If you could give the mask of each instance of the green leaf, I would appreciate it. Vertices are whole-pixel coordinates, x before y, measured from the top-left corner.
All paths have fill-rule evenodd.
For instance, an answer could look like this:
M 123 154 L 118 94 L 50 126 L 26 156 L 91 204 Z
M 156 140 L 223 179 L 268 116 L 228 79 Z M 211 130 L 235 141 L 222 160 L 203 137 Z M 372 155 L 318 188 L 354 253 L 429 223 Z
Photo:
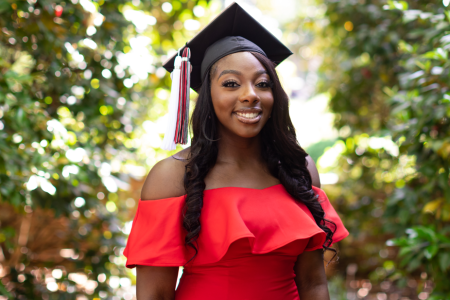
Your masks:
M 450 103 L 450 93 L 447 93 L 443 95 L 443 99 L 442 102 L 445 103 Z
M 434 230 L 426 227 L 421 226 L 419 227 L 414 227 L 413 229 L 417 234 L 418 238 L 424 239 L 431 242 L 435 242 L 437 240 L 436 233 Z
M 437 252 L 439 248 L 438 245 L 434 244 L 425 248 L 424 254 L 427 259 L 431 259 Z
M 447 60 L 448 56 L 448 52 L 442 48 L 438 48 L 436 49 L 428 52 L 420 56 L 423 58 L 434 59 L 444 60 Z
M 401 257 L 404 256 L 409 253 L 413 250 L 411 247 L 402 247 L 399 252 L 399 256 Z
M 16 112 L 16 116 L 15 117 L 16 121 L 19 125 L 23 125 L 24 119 L 25 114 L 22 108 L 19 107 Z
M 402 238 L 392 239 L 388 240 L 386 243 L 387 246 L 408 246 L 409 244 L 409 242 L 407 238 L 403 237 Z
M 0 282 L 0 294 L 4 295 L 9 299 L 13 299 L 11 293 L 8 292 L 8 291 L 1 281 Z
M 450 252 L 443 252 L 438 255 L 438 259 L 440 268 L 444 273 L 449 269 L 450 265 Z
M 423 255 L 420 254 L 418 255 L 409 261 L 407 268 L 408 271 L 413 271 L 420 267 L 421 263 L 421 262 Z
M 436 235 L 439 241 L 440 241 L 449 245 L 450 247 L 450 238 L 443 235 L 444 234 L 437 233 Z
M 383 6 L 384 9 L 387 10 L 391 9 L 406 10 L 408 9 L 408 3 L 405 1 L 395 1 L 389 0 L 388 2 L 387 0 L 387 5 Z
M 447 51 L 442 48 L 438 48 L 437 47 L 436 52 L 439 58 L 443 60 L 447 60 L 448 56 L 448 51 Z
M 1 1 L 0 4 L 0 13 L 4 13 L 2 12 L 6 11 L 10 9 L 10 6 L 9 1 Z

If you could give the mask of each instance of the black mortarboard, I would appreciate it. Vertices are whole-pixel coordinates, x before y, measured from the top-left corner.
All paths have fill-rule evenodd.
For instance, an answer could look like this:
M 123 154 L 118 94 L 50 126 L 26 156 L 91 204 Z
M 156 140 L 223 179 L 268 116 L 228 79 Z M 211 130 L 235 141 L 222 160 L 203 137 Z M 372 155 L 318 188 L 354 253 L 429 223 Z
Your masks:
M 186 46 L 190 48 L 191 54 L 190 62 L 193 68 L 190 80 L 190 87 L 198 92 L 200 88 L 207 70 L 217 61 L 227 55 L 238 52 L 249 51 L 258 52 L 266 56 L 277 65 L 293 53 L 258 22 L 235 2 L 228 7 L 180 50 L 181 54 Z M 177 53 L 164 64 L 164 68 L 171 73 L 174 68 L 174 61 Z

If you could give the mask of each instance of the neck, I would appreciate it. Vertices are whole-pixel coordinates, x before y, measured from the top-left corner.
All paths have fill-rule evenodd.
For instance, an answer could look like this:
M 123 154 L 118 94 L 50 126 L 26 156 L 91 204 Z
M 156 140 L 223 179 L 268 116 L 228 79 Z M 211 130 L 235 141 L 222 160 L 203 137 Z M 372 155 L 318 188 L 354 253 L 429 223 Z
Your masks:
M 261 154 L 261 140 L 259 135 L 255 137 L 251 138 L 246 138 L 235 136 L 231 136 L 227 134 L 219 134 L 220 138 L 218 142 L 218 153 L 217 162 L 220 163 L 235 164 L 239 166 L 243 166 L 249 164 L 260 163 L 262 159 Z

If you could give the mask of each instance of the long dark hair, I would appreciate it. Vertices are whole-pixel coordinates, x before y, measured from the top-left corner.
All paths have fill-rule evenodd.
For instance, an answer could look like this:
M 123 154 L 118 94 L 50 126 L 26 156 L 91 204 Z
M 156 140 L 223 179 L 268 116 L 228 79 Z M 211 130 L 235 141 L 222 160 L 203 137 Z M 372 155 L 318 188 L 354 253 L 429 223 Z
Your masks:
M 281 85 L 275 69 L 275 64 L 262 54 L 250 52 L 265 68 L 273 83 L 272 89 L 274 98 L 274 103 L 271 116 L 261 131 L 261 152 L 271 174 L 279 180 L 289 194 L 297 201 L 305 204 L 312 214 L 316 223 L 326 234 L 326 239 L 322 247 L 336 253 L 335 249 L 329 247 L 331 244 L 336 225 L 331 221 L 324 219 L 324 212 L 318 201 L 318 197 L 312 189 L 312 181 L 307 166 L 306 158 L 308 154 L 298 144 L 295 131 L 289 115 L 288 105 L 288 97 Z M 210 86 L 210 75 L 208 71 L 203 82 L 191 120 L 192 131 L 193 135 L 184 180 L 184 185 L 187 195 L 185 199 L 183 226 L 187 232 L 185 244 L 193 248 L 195 253 L 191 260 L 198 254 L 197 241 L 201 229 L 200 216 L 203 205 L 203 193 L 205 189 L 204 179 L 216 162 L 218 153 L 218 122 L 213 107 Z

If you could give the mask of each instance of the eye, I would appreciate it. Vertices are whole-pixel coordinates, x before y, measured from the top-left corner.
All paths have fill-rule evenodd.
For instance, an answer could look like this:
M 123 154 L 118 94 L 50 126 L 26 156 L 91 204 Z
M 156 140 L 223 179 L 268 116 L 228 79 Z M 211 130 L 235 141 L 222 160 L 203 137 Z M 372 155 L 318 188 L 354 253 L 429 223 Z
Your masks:
M 272 81 L 263 81 L 259 82 L 256 86 L 262 88 L 272 88 L 273 86 L 273 85 Z
M 228 80 L 222 83 L 223 88 L 224 87 L 237 87 L 239 86 L 237 82 L 234 80 Z

